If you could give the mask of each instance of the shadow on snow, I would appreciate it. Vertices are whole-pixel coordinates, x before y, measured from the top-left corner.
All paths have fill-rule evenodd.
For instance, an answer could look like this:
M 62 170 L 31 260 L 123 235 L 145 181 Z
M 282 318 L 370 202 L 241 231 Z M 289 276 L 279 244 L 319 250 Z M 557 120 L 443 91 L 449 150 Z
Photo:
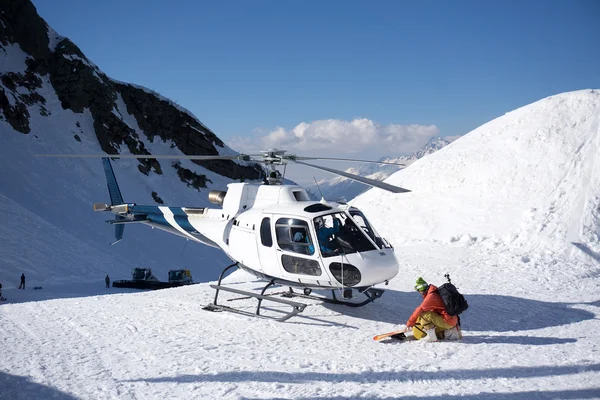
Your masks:
M 0 371 L 0 398 L 13 400 L 40 399 L 73 400 L 78 399 L 71 395 L 65 393 L 55 388 L 47 386 L 31 381 L 29 378 L 20 376 L 13 375 Z
M 537 391 L 506 393 L 491 392 L 493 393 L 484 392 L 470 395 L 451 395 L 445 394 L 442 396 L 402 396 L 403 400 L 443 399 L 446 400 L 526 400 L 535 399 L 539 400 L 572 399 L 597 399 L 599 396 L 599 389 L 581 389 L 579 390 L 547 391 L 543 392 Z M 325 397 L 311 397 L 294 398 L 298 400 L 344 400 L 349 398 L 345 396 Z M 398 399 L 398 397 L 389 397 L 385 398 L 379 397 L 366 397 L 360 396 L 360 399 L 369 400 L 391 400 Z M 240 397 L 240 400 L 249 400 L 254 399 L 249 397 Z M 272 398 L 272 400 L 282 400 L 285 398 Z
M 394 371 L 351 373 L 322 373 L 318 372 L 298 373 L 291 373 L 275 371 L 253 371 L 223 372 L 216 374 L 182 375 L 173 377 L 163 377 L 129 380 L 123 382 L 139 382 L 160 383 L 169 382 L 184 383 L 207 382 L 256 382 L 302 384 L 308 382 L 348 382 L 373 383 L 391 381 L 409 382 L 434 380 L 457 380 L 500 379 L 517 379 L 558 376 L 600 371 L 600 364 L 590 364 L 588 365 L 519 367 L 484 369 L 462 369 L 439 372 L 429 371 Z M 600 391 L 596 390 L 595 396 L 599 395 Z
M 574 303 L 547 302 L 503 295 L 464 294 L 469 304 L 468 310 L 461 314 L 461 326 L 468 331 L 488 331 L 505 332 L 541 329 L 575 323 L 596 318 L 595 314 L 589 311 L 573 308 Z M 420 303 L 422 299 L 418 293 L 387 290 L 382 298 L 363 307 L 356 308 L 326 303 L 319 305 L 343 314 L 357 318 L 395 324 L 404 324 L 414 310 Z M 599 302 L 581 303 L 593 306 Z

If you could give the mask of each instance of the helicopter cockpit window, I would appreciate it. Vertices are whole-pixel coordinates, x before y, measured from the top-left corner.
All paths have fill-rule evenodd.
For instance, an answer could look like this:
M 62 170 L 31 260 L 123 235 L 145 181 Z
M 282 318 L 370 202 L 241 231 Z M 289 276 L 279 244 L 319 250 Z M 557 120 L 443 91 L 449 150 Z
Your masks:
M 302 220 L 291 218 L 281 218 L 277 220 L 275 227 L 276 231 L 277 242 L 280 248 L 288 251 L 308 255 L 314 255 L 314 246 L 309 231 L 308 223 Z
M 264 218 L 261 222 L 260 231 L 261 241 L 262 245 L 267 247 L 271 247 L 273 243 L 270 224 L 270 218 Z
M 336 213 L 318 217 L 314 219 L 315 227 L 320 250 L 323 257 L 329 257 L 342 254 L 347 254 L 366 251 L 376 250 L 375 246 L 367 238 L 364 231 L 357 226 L 354 220 L 344 213 Z
M 350 208 L 349 212 L 352 216 L 354 220 L 357 224 L 380 248 L 391 248 L 392 246 L 383 238 L 379 235 L 375 229 L 371 226 L 366 218 L 362 213 L 362 212 L 355 208 Z

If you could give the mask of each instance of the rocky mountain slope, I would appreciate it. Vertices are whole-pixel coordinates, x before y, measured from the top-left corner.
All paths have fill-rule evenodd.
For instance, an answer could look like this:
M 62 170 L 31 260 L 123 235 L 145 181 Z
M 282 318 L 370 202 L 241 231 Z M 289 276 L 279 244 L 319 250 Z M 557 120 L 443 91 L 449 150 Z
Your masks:
M 109 201 L 100 159 L 37 158 L 34 154 L 97 154 L 101 153 L 230 155 L 237 154 L 190 112 L 171 101 L 143 87 L 110 79 L 71 41 L 55 32 L 38 14 L 29 0 L 0 1 L 0 179 L 1 219 L 0 238 L 5 245 L 0 246 L 0 281 L 23 272 L 39 282 L 85 280 L 103 277 L 105 273 L 126 278 L 131 267 L 152 267 L 161 279 L 166 279 L 167 269 L 187 266 L 193 270 L 196 279 L 202 279 L 228 260 L 221 252 L 196 245 L 187 247 L 185 240 L 139 226 L 126 227 L 124 241 L 114 246 L 108 246 L 114 235 L 113 228 L 102 222 L 108 217 L 92 213 L 91 203 Z M 265 174 L 259 164 L 229 161 L 181 162 L 142 159 L 113 161 L 114 167 L 125 201 L 141 204 L 168 204 L 176 206 L 208 206 L 207 194 L 210 189 L 225 189 L 227 183 L 242 179 L 249 180 L 260 179 Z M 76 275 L 62 268 L 66 263 L 82 266 Z M 53 242 L 53 252 L 41 249 L 41 243 Z M 34 234 L 25 244 L 20 232 Z

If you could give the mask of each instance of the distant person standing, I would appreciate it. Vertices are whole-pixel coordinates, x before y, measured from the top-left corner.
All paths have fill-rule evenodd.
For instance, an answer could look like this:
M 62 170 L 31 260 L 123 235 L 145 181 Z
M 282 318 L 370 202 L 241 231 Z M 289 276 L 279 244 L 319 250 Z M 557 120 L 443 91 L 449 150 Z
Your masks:
M 106 288 L 109 288 L 110 286 L 110 279 L 108 273 L 105 278 Z
M 22 273 L 20 280 L 20 284 L 19 289 L 25 289 L 25 275 Z

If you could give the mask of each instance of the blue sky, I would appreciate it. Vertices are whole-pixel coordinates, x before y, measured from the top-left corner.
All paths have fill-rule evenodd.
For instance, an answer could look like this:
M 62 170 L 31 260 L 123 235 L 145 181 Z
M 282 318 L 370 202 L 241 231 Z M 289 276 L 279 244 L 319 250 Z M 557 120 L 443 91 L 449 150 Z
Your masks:
M 412 152 L 432 135 L 449 136 L 462 135 L 488 121 L 514 109 L 553 94 L 588 88 L 600 88 L 600 3 L 593 0 L 463 1 L 239 1 L 71 0 L 33 0 L 38 12 L 60 34 L 68 37 L 111 78 L 147 86 L 187 108 L 218 135 L 237 150 L 276 143 L 300 153 L 320 147 L 341 153 L 346 146 L 351 153 L 373 156 Z

